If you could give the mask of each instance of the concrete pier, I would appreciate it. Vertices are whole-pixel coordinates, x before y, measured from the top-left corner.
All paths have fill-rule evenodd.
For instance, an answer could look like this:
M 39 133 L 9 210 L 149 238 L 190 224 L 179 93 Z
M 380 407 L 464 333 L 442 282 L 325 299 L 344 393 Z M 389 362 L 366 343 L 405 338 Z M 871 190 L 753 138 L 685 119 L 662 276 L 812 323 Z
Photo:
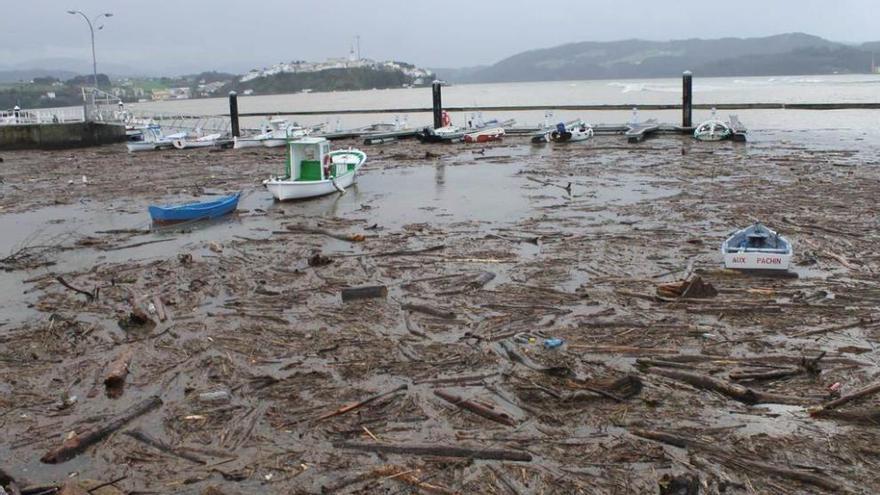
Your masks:
M 109 124 L 90 122 L 76 122 L 71 123 L 25 124 L 0 125 L 0 150 L 27 149 L 59 149 L 92 146 L 121 142 L 126 140 L 125 126 L 120 124 Z

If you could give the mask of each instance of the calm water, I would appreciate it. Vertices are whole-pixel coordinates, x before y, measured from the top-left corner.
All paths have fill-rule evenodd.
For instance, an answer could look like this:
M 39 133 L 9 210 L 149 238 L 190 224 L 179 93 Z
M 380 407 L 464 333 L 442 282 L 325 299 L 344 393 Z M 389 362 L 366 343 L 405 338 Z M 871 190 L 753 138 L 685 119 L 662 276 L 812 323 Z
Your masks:
M 681 79 L 663 79 L 542 82 L 456 85 L 443 89 L 443 101 L 446 106 L 470 106 L 606 104 L 644 105 L 649 104 L 673 104 L 681 102 Z M 783 103 L 880 102 L 880 75 L 866 75 L 711 78 L 694 78 L 694 103 Z M 398 108 L 425 108 L 431 105 L 431 88 L 397 89 L 239 97 L 240 112 L 276 112 Z M 833 130 L 868 135 L 880 139 L 880 111 L 806 111 L 760 110 L 736 112 L 751 130 Z M 132 106 L 136 109 L 151 112 L 206 115 L 228 113 L 227 98 L 207 99 L 141 103 Z M 381 114 L 330 116 L 297 116 L 296 120 L 304 124 L 329 122 L 335 127 L 338 118 L 342 128 L 350 128 L 381 121 L 391 122 L 395 115 Z M 553 119 L 583 118 L 592 123 L 621 123 L 631 120 L 631 112 L 605 111 L 601 112 L 556 112 Z M 497 113 L 485 117 L 516 118 L 520 124 L 536 125 L 543 120 L 543 112 Z M 639 114 L 640 119 L 654 118 L 673 123 L 680 122 L 680 112 L 645 111 Z M 412 126 L 430 124 L 431 118 L 429 113 L 403 115 Z M 695 120 L 709 118 L 710 111 L 695 111 Z M 452 114 L 453 121 L 462 125 L 465 116 Z M 257 126 L 260 119 L 245 120 L 247 126 Z

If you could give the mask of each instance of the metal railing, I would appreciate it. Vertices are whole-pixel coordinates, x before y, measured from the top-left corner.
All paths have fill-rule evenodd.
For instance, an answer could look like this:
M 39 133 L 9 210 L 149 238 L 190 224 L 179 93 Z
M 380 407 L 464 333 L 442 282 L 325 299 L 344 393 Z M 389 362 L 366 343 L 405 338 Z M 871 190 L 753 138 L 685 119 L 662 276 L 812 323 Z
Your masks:
M 84 110 L 81 108 L 58 108 L 56 109 L 24 110 L 0 111 L 0 125 L 12 125 L 61 123 L 74 122 L 80 122 L 84 121 Z

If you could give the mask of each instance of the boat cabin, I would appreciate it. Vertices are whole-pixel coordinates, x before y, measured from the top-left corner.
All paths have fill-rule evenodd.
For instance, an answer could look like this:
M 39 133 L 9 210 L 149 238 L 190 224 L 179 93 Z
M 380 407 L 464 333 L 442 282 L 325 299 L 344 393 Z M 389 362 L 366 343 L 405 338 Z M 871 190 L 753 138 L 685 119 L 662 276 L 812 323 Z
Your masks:
M 329 140 L 322 137 L 305 137 L 288 142 L 287 178 L 294 181 L 317 181 L 334 179 L 354 169 L 354 165 L 345 160 L 335 160 L 331 157 Z

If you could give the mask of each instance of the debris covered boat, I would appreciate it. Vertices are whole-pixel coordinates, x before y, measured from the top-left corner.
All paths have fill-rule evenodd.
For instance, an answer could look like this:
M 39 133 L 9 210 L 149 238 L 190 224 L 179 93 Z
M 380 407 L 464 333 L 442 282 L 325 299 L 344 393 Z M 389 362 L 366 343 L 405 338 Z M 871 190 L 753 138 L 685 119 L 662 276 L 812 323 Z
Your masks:
M 356 149 L 330 151 L 328 139 L 318 137 L 306 137 L 288 142 L 288 154 L 285 175 L 266 179 L 263 183 L 276 200 L 281 201 L 317 197 L 337 192 L 341 193 L 355 182 L 357 173 L 367 160 L 366 153 Z
M 724 260 L 725 267 L 733 269 L 750 270 L 788 270 L 790 265 L 793 254 L 792 245 L 787 239 L 757 221 L 755 224 L 734 233 L 722 243 L 721 249 Z
M 222 197 L 212 201 L 204 202 L 194 202 L 176 205 L 153 205 L 149 206 L 149 211 L 151 218 L 154 223 L 169 223 L 191 221 L 216 218 L 230 213 L 236 209 L 241 195 L 241 192 L 235 194 Z

